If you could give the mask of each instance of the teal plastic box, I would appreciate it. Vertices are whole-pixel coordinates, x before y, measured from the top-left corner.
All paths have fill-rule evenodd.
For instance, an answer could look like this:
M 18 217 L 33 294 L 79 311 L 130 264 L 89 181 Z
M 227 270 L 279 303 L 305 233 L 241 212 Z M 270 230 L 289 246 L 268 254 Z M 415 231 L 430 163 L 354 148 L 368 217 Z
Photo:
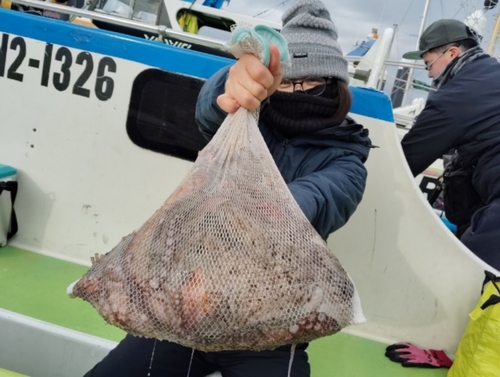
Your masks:
M 8 186 L 7 182 L 16 180 L 17 170 L 11 166 L 0 164 L 0 247 L 7 245 L 7 236 L 11 228 L 11 222 L 13 210 L 12 195 L 12 187 Z

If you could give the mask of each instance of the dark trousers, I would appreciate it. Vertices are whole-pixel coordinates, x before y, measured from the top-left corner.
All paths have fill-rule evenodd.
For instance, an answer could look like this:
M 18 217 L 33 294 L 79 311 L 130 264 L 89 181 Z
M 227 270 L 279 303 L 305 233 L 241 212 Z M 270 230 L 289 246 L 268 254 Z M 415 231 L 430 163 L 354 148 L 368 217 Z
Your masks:
M 194 351 L 190 348 L 166 341 L 161 341 L 136 337 L 128 335 L 106 357 L 83 377 L 204 377 L 216 371 L 220 371 L 223 377 L 287 377 L 291 353 L 291 346 L 286 346 L 270 351 L 234 351 L 208 352 Z M 310 370 L 306 350 L 307 344 L 298 344 L 293 359 L 291 377 L 310 377 Z
M 491 266 L 500 271 L 500 198 L 497 198 L 489 204 L 475 212 L 471 219 L 471 223 L 460 238 L 463 244 L 467 246 L 470 250 L 480 258 Z

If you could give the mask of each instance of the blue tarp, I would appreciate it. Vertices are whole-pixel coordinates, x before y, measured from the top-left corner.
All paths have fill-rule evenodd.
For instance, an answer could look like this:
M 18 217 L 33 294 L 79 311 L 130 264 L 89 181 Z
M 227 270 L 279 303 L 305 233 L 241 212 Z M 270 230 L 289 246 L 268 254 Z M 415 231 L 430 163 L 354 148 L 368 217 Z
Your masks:
M 203 4 L 202 5 L 211 7 L 219 9 L 221 8 L 225 0 L 204 0 Z M 183 1 L 194 3 L 196 0 L 184 0 Z
M 376 40 L 372 38 L 372 40 L 365 41 L 363 42 L 357 47 L 353 50 L 346 55 L 348 56 L 364 56 L 371 47 L 372 47 Z

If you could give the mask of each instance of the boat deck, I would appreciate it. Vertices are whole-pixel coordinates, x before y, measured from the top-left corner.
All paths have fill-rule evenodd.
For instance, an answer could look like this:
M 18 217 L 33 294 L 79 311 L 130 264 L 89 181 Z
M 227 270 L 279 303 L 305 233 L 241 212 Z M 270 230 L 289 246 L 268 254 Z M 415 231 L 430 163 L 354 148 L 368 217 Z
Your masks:
M 24 377 L 27 375 L 25 375 L 10 371 L 0 368 L 0 377 Z
M 0 308 L 81 332 L 117 342 L 124 337 L 124 332 L 106 323 L 89 304 L 79 299 L 70 299 L 66 294 L 66 286 L 79 278 L 87 271 L 87 267 L 13 247 L 7 246 L 0 249 Z M 448 369 L 433 369 L 405 368 L 388 360 L 384 355 L 385 344 L 340 332 L 333 336 L 322 338 L 312 342 L 308 350 L 312 367 L 312 377 L 445 377 Z M 0 377 L 17 376 L 21 375 L 2 370 L 0 364 Z

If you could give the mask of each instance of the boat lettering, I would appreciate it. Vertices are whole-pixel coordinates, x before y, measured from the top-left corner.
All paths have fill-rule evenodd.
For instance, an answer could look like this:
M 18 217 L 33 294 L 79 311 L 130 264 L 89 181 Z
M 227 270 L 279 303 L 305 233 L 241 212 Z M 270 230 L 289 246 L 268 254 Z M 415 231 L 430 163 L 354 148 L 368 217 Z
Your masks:
M 165 43 L 169 45 L 182 48 L 191 49 L 192 45 L 191 44 L 177 41 L 171 40 L 167 38 L 165 38 Z
M 27 44 L 24 38 L 3 33 L 0 40 L 0 78 L 4 78 L 22 82 L 25 77 L 23 70 L 32 68 L 40 71 L 40 85 L 46 87 L 52 86 L 59 91 L 71 90 L 72 94 L 88 98 L 93 94 L 101 101 L 105 101 L 111 98 L 114 90 L 114 79 L 108 75 L 117 71 L 117 63 L 110 57 L 97 58 L 90 53 L 84 51 L 80 52 L 74 57 L 76 53 L 63 46 L 58 47 L 46 42 L 42 59 L 28 57 Z M 70 87 L 72 68 L 74 64 L 82 66 L 83 70 L 76 79 L 75 83 Z M 60 68 L 56 71 L 50 69 L 54 60 L 60 62 Z M 7 66 L 7 56 L 14 53 L 13 61 Z M 93 83 L 88 80 L 96 68 L 96 77 Z M 27 59 L 27 67 L 22 65 Z
M 192 44 L 187 43 L 169 39 L 168 38 L 164 38 L 164 43 L 172 46 L 181 48 L 190 49 L 192 48 Z M 160 37 L 152 35 L 144 34 L 144 38 L 147 40 L 154 41 L 160 41 Z
M 157 36 L 151 35 L 151 36 L 147 34 L 144 34 L 144 38 L 147 40 L 154 41 L 159 41 L 159 37 Z

